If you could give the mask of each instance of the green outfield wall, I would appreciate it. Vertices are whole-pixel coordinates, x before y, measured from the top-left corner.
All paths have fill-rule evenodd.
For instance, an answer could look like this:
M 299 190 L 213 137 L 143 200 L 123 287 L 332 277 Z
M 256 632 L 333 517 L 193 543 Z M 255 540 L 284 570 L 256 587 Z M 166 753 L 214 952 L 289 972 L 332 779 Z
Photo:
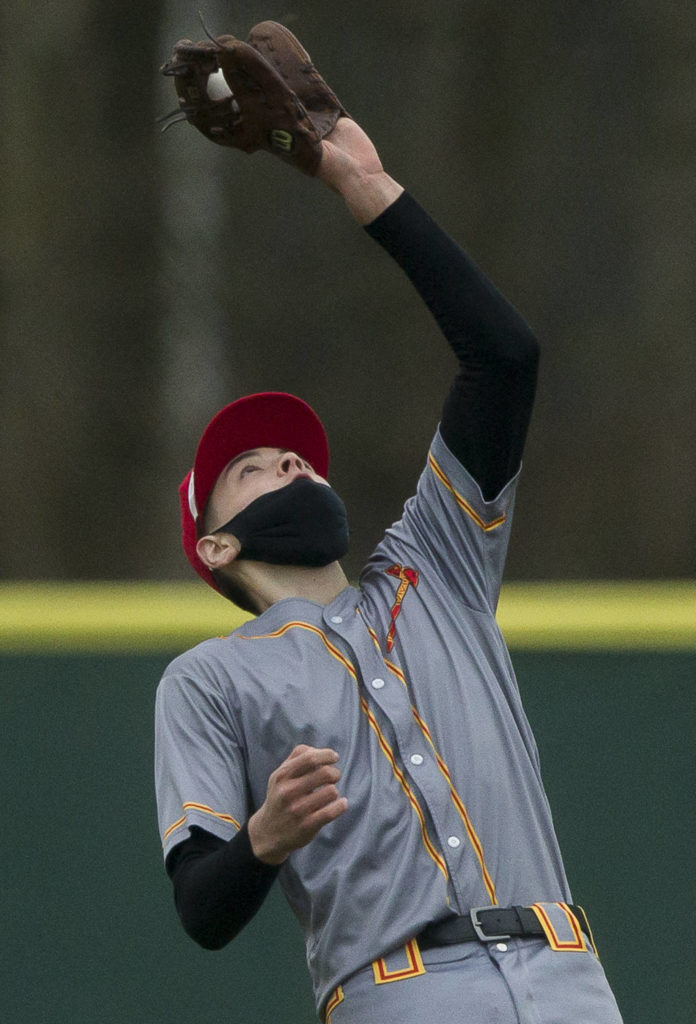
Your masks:
M 275 891 L 247 930 L 225 951 L 206 953 L 187 939 L 177 920 L 161 861 L 152 785 L 152 719 L 155 688 L 168 659 L 197 640 L 235 627 L 235 611 L 199 585 L 0 585 L 0 676 L 3 764 L 3 944 L 0 1019 L 23 1024 L 272 1024 L 310 1024 L 315 1019 L 299 930 Z M 542 767 L 575 899 L 588 909 L 603 962 L 628 1024 L 692 1024 L 696 1017 L 695 944 L 690 919 L 696 895 L 694 801 L 696 790 L 696 585 L 669 583 L 657 585 L 508 585 L 499 609 L 527 709 L 540 748 Z

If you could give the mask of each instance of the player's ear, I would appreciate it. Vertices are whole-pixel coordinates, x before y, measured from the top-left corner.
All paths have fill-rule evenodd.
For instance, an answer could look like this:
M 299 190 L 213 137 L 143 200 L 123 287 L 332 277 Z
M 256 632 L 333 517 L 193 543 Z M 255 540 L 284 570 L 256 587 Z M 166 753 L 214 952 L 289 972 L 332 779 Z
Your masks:
M 237 538 L 231 534 L 222 532 L 204 536 L 197 541 L 196 550 L 201 561 L 211 570 L 217 570 L 231 564 L 238 556 L 241 550 L 241 545 Z

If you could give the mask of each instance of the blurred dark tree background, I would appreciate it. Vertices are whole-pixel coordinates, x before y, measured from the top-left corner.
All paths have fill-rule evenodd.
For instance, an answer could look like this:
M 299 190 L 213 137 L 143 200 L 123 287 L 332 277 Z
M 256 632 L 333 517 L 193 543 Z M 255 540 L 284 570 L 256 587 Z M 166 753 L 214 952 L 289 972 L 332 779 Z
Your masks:
M 347 107 L 378 144 L 385 165 L 470 252 L 535 327 L 544 348 L 538 400 L 529 438 L 508 571 L 509 578 L 683 577 L 696 575 L 696 315 L 694 130 L 696 6 L 685 4 L 476 0 L 337 5 L 301 0 L 290 7 L 252 3 L 74 0 L 38 6 L 10 0 L 0 13 L 6 74 L 0 140 L 3 173 L 0 479 L 4 512 L 0 546 L 0 572 L 4 578 L 190 578 L 179 548 L 176 487 L 190 465 L 200 431 L 219 406 L 251 390 L 293 390 L 315 405 L 332 437 L 333 483 L 352 511 L 353 545 L 346 567 L 352 576 L 415 485 L 455 364 L 407 281 L 329 192 L 265 154 L 247 155 L 213 146 L 187 124 L 160 135 L 155 118 L 175 106 L 174 89 L 157 71 L 179 37 L 202 38 L 198 7 L 212 32 L 244 36 L 256 21 L 274 17 L 296 32 Z

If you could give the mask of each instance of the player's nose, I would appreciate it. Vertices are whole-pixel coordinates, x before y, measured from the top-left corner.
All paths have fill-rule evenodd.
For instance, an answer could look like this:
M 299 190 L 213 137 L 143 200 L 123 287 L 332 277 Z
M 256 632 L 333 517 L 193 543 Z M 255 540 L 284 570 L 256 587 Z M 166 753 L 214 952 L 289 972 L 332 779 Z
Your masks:
M 300 471 L 305 472 L 307 467 L 305 463 L 297 453 L 290 451 L 282 453 L 279 463 L 279 473 L 286 475 Z

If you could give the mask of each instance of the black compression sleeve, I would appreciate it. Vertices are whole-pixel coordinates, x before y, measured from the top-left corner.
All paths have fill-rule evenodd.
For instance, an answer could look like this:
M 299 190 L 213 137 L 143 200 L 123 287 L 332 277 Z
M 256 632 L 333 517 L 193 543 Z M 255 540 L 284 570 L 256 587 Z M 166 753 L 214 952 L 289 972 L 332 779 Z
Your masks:
M 176 846 L 167 857 L 166 868 L 174 886 L 174 896 L 177 912 L 188 935 L 206 949 L 218 950 L 232 940 L 252 918 L 261 906 L 278 874 L 279 867 L 267 865 L 257 859 L 252 850 L 246 825 L 228 842 L 200 828 L 193 827 L 189 838 Z
M 533 404 L 538 360 L 538 344 L 526 322 L 455 242 L 426 213 L 409 193 L 404 193 L 365 230 L 399 263 L 432 313 L 459 361 L 459 371 L 444 405 L 440 429 L 446 444 L 479 484 L 486 499 L 493 499 L 518 470 Z

